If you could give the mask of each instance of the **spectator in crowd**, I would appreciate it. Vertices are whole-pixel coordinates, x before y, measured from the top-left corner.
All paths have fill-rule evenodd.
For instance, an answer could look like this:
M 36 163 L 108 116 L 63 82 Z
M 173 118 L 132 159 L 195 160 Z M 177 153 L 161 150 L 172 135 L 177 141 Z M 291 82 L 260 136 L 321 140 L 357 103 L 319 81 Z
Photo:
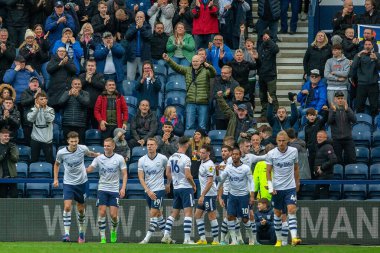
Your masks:
M 167 121 L 171 122 L 172 124 L 173 129 L 173 133 L 175 136 L 182 137 L 185 131 L 184 126 L 182 119 L 183 119 L 183 115 L 182 114 L 180 118 L 178 114 L 177 116 L 176 107 L 172 106 L 169 106 L 165 108 L 164 114 L 160 119 L 158 127 L 158 134 L 162 135 L 162 130 L 163 124 Z
M 219 66 L 219 62 L 221 61 L 223 65 L 232 60 L 233 59 L 233 55 L 231 50 L 228 46 L 223 43 L 223 37 L 220 35 L 215 35 L 213 39 L 213 43 L 209 43 L 208 49 L 206 50 L 207 58 L 207 62 L 211 63 L 215 69 L 217 73 L 217 75 L 220 75 L 221 70 Z
M 223 139 L 223 145 L 225 145 L 231 147 L 231 148 L 234 147 L 236 142 L 235 141 L 234 137 L 232 136 L 225 136 Z
M 337 162 L 337 157 L 334 152 L 333 146 L 328 138 L 326 131 L 322 130 L 317 133 L 317 149 L 314 166 L 314 176 L 316 180 L 328 180 L 333 179 L 333 167 Z M 315 194 L 316 198 L 324 199 L 328 199 L 329 195 L 329 190 L 330 184 L 322 184 L 320 185 L 316 185 L 315 190 Z
M 234 97 L 232 101 L 232 106 L 229 106 L 233 109 L 237 108 L 240 104 L 245 104 L 247 107 L 248 111 L 248 115 L 253 118 L 254 116 L 254 108 L 252 103 L 251 105 L 251 103 L 245 95 L 245 91 L 243 87 L 239 86 L 237 86 L 234 90 Z
M 97 7 L 96 2 L 98 1 L 90 0 L 83 0 L 83 8 L 79 10 L 80 14 L 79 13 L 78 18 L 80 22 L 80 26 L 83 27 L 84 24 L 87 23 L 91 22 L 92 17 L 96 14 L 97 10 Z M 108 1 L 111 2 L 113 1 Z
M 260 135 L 262 139 L 261 144 L 261 145 L 265 146 L 269 144 L 277 145 L 275 136 L 273 135 L 273 131 L 272 127 L 265 125 L 264 124 L 260 130 Z
M 75 65 L 76 69 L 76 75 L 79 75 L 81 68 L 80 62 L 82 57 L 83 57 L 83 50 L 80 44 L 74 37 L 73 31 L 69 28 L 65 28 L 62 32 L 62 36 L 61 40 L 57 40 L 54 45 L 52 49 L 52 52 L 56 52 L 58 48 L 63 47 L 66 49 L 66 52 L 69 59 L 72 60 Z
M 82 48 L 83 52 L 83 60 L 86 61 L 93 57 L 96 46 L 96 43 L 94 39 L 94 31 L 92 26 L 91 23 L 84 23 L 80 31 L 78 36 L 79 38 L 79 42 Z M 81 65 L 84 66 L 84 62 L 81 62 Z
M 141 72 L 142 76 L 138 79 L 137 84 L 135 88 L 136 90 L 139 94 L 139 97 L 138 95 L 140 101 L 144 100 L 148 100 L 150 105 L 150 109 L 155 115 L 159 105 L 158 99 L 159 101 L 158 95 L 161 89 L 161 83 L 159 79 L 155 76 L 153 64 L 149 61 L 145 61 L 143 64 Z
M 288 33 L 288 14 L 287 14 L 289 7 L 289 2 L 291 6 L 291 12 L 290 27 L 289 34 L 292 35 L 296 33 L 297 27 L 299 7 L 299 1 L 301 0 L 280 0 L 281 18 L 281 26 L 280 33 L 284 34 Z
M 180 65 L 185 66 L 190 66 L 190 62 L 192 61 L 192 57 L 196 54 L 195 47 L 195 42 L 191 34 L 185 33 L 185 27 L 183 23 L 180 22 L 176 24 L 174 34 L 169 37 L 166 47 L 167 53 L 171 58 L 175 62 Z M 169 73 L 170 75 L 170 69 L 172 73 L 173 72 L 170 68 Z
M 81 74 L 79 77 L 81 81 L 83 90 L 89 93 L 90 101 L 88 105 L 86 125 L 95 129 L 98 128 L 98 123 L 94 116 L 94 109 L 96 101 L 98 97 L 103 91 L 105 86 L 105 82 L 103 74 L 96 72 L 96 61 L 93 59 L 89 59 L 86 63 L 86 72 Z
M 185 76 L 187 94 L 186 97 L 186 129 L 196 129 L 195 120 L 196 119 L 195 115 L 197 115 L 198 124 L 200 128 L 207 129 L 207 126 L 209 118 L 209 110 L 208 106 L 209 100 L 210 80 L 212 78 L 216 75 L 216 71 L 211 65 L 206 62 L 202 64 L 198 55 L 193 56 L 192 61 L 192 65 L 188 67 L 181 66 L 174 62 L 167 54 L 163 54 L 163 59 L 168 62 L 169 66 L 179 73 Z
M 67 136 L 68 133 L 75 130 L 79 136 L 79 143 L 84 145 L 85 141 L 85 133 L 87 125 L 87 115 L 88 107 L 90 103 L 90 96 L 88 92 L 83 90 L 81 80 L 78 78 L 74 78 L 71 82 L 71 89 L 65 91 L 60 98 L 58 103 L 59 103 L 63 110 L 62 115 L 62 126 L 63 136 Z
M 113 131 L 117 128 L 123 128 L 125 131 L 127 127 L 128 115 L 128 110 L 126 102 L 124 98 L 116 89 L 116 84 L 114 80 L 107 80 L 105 86 L 105 91 L 103 91 L 101 95 L 99 95 L 95 104 L 94 111 L 94 115 L 99 124 L 99 129 L 101 130 L 103 139 L 109 138 L 113 135 Z
M 166 47 L 169 37 L 165 32 L 164 34 L 164 25 L 160 22 L 156 22 L 154 26 L 154 30 L 153 35 L 151 39 L 151 52 L 152 62 L 155 64 L 161 65 L 165 66 L 165 62 L 162 58 L 162 54 L 166 52 Z
M 259 132 L 258 133 L 257 131 L 253 133 L 251 137 L 251 149 L 250 153 L 251 153 L 258 156 L 263 155 L 266 153 L 265 150 L 265 145 L 264 147 L 261 143 L 262 139 Z
M 20 102 L 22 109 L 22 127 L 24 134 L 25 144 L 30 147 L 32 128 L 33 130 L 33 123 L 28 120 L 27 116 L 29 112 L 31 112 L 32 108 L 34 108 L 35 104 L 36 95 L 42 91 L 41 87 L 39 86 L 39 82 L 37 77 L 31 77 L 29 81 L 29 87 L 22 92 Z
M 314 108 L 317 112 L 321 111 L 322 107 L 327 104 L 327 90 L 325 82 L 321 78 L 321 74 L 318 69 L 314 69 L 310 71 L 310 80 L 306 81 L 303 85 L 300 91 L 297 96 L 297 100 L 300 104 L 300 114 L 303 116 L 308 108 Z
M 176 8 L 174 16 L 172 20 L 172 24 L 174 28 L 176 26 L 178 22 L 182 22 L 183 23 L 185 28 L 185 32 L 189 34 L 192 34 L 193 22 L 193 15 L 191 10 L 189 6 L 189 0 L 180 0 L 178 6 L 178 8 Z
M 274 213 L 272 208 L 270 208 L 270 204 L 268 199 L 266 198 L 260 198 L 258 201 L 258 209 L 255 213 L 255 219 L 257 231 L 257 242 L 264 245 L 266 244 L 269 245 L 274 245 L 276 242 L 276 237 L 273 220 L 274 220 Z
M 52 56 L 52 57 L 47 66 L 47 71 L 50 75 L 50 81 L 51 85 L 49 85 L 48 93 L 49 101 L 49 106 L 53 107 L 57 111 L 59 110 L 59 106 L 58 102 L 61 95 L 65 92 L 68 87 L 69 83 L 68 83 L 75 74 L 77 70 L 74 63 L 67 55 L 66 49 L 63 47 L 61 47 L 56 50 L 56 54 Z
M 365 13 L 364 13 L 359 16 L 359 20 L 358 23 L 361 24 L 375 25 L 380 24 L 380 16 L 379 12 L 375 9 L 375 4 L 374 0 L 365 0 L 365 4 L 364 5 L 365 9 Z
M 155 137 L 157 141 L 158 147 L 158 152 L 164 155 L 169 158 L 172 155 L 178 150 L 178 143 L 179 137 L 174 134 L 173 130 L 173 126 L 171 121 L 165 121 L 162 125 L 162 134 L 158 135 Z
M 100 39 L 105 32 L 109 32 L 113 35 L 115 33 L 114 28 L 114 16 L 110 15 L 107 13 L 108 7 L 107 8 L 107 3 L 101 0 L 98 4 L 98 9 L 99 13 L 92 17 L 91 22 L 96 38 L 97 42 L 100 42 Z
M 107 8 L 107 13 L 108 13 L 114 17 L 115 17 L 117 11 L 121 9 L 122 10 L 126 10 L 125 5 L 125 1 L 123 0 L 108 0 L 107 2 L 106 0 Z
M 328 39 L 326 35 L 323 31 L 319 31 L 316 36 L 315 39 L 307 49 L 303 59 L 304 75 L 304 80 L 307 80 L 309 75 L 310 71 L 314 69 L 318 69 L 321 76 L 323 79 L 325 65 L 327 60 L 332 57 L 331 51 L 331 47 L 328 43 Z
M 131 149 L 137 146 L 146 146 L 147 140 L 149 138 L 153 138 L 157 131 L 157 119 L 155 113 L 151 112 L 150 108 L 150 104 L 148 100 L 142 100 L 139 105 L 138 109 L 137 114 L 134 119 L 131 120 L 131 125 L 132 139 L 128 141 Z
M 300 179 L 311 179 L 311 170 L 310 170 L 308 157 L 310 157 L 310 153 L 307 148 L 305 141 L 301 139 L 297 138 L 297 136 L 296 131 L 292 128 L 288 128 L 290 129 L 285 130 L 289 137 L 289 146 L 297 148 L 298 154 L 299 167 L 299 171 Z
M 40 151 L 43 150 L 44 155 L 47 162 L 52 164 L 54 163 L 53 152 L 53 123 L 55 116 L 54 109 L 47 105 L 48 101 L 47 96 L 45 92 L 41 91 L 36 94 L 35 101 L 35 105 L 27 115 L 27 119 L 33 124 L 33 129 L 31 135 L 31 163 L 39 161 Z
M 50 59 L 50 44 L 48 40 L 48 35 L 44 33 L 43 26 L 40 24 L 36 24 L 33 29 L 33 31 L 35 35 L 35 39 L 39 46 L 39 48 L 41 52 L 41 62 L 43 63 L 41 67 L 41 71 L 44 79 L 44 87 L 47 91 L 49 83 L 50 77 L 51 76 L 47 73 L 46 66 L 47 64 Z
M 333 57 L 327 60 L 325 68 L 325 71 L 324 75 L 327 81 L 327 99 L 329 102 L 333 101 L 335 92 L 340 89 L 345 95 L 345 97 L 348 97 L 348 90 L 349 82 L 348 77 L 350 69 L 350 63 L 349 61 L 342 52 L 342 46 L 339 44 L 332 46 L 332 51 Z
M 199 48 L 197 51 L 197 55 L 201 57 L 201 63 L 202 63 L 206 62 L 207 58 L 207 52 L 205 48 Z
M 197 49 L 202 48 L 208 48 L 208 43 L 212 40 L 212 36 L 219 33 L 218 20 L 218 8 L 217 1 L 215 4 L 213 0 L 201 1 L 203 0 L 194 0 L 191 5 L 193 17 L 193 34 L 195 39 L 196 47 Z
M 10 142 L 10 132 L 6 129 L 2 129 L 0 132 L 0 178 L 17 178 L 17 170 L 16 165 L 19 158 L 19 154 L 17 146 L 12 142 Z M 0 183 L 0 198 L 7 198 L 8 196 L 11 198 L 18 198 L 17 183 Z
M 43 24 L 52 12 L 54 8 L 55 2 L 53 1 L 36 1 L 36 2 L 32 8 L 31 9 L 32 13 L 30 22 L 32 26 L 35 26 L 37 24 Z
M 338 35 L 342 37 L 344 36 L 345 29 L 349 27 L 354 28 L 354 25 L 356 25 L 358 21 L 358 17 L 354 12 L 353 0 L 344 0 L 343 5 L 343 9 L 335 14 L 332 21 L 333 29 L 333 35 Z
M 370 105 L 370 113 L 374 118 L 378 113 L 378 99 L 379 95 L 378 80 L 379 79 L 378 72 L 380 69 L 380 54 L 373 51 L 373 45 L 370 40 L 366 40 L 364 46 L 364 50 L 360 51 L 355 57 L 353 62 L 351 71 L 352 71 L 353 80 L 357 83 L 356 108 L 356 112 L 360 113 L 364 112 L 365 103 L 368 97 Z
M 25 39 L 21 44 L 19 48 L 19 55 L 23 56 L 26 62 L 26 65 L 29 65 L 39 73 L 41 73 L 41 70 L 42 64 L 46 62 L 46 57 L 47 59 L 46 53 L 40 49 L 40 47 L 35 38 L 36 37 L 35 33 L 31 30 L 27 28 L 25 35 Z
M 292 127 L 297 122 L 298 116 L 297 108 L 295 102 L 296 101 L 294 95 L 293 97 L 289 97 L 289 99 L 291 103 L 291 114 L 290 118 L 287 114 L 286 108 L 284 107 L 280 107 L 276 110 L 276 114 L 274 113 L 273 104 L 273 100 L 269 94 L 268 95 L 268 102 L 267 119 L 273 131 L 273 136 L 276 137 L 278 132 L 285 130 Z
M 132 11 L 137 14 L 140 11 L 144 13 L 146 16 L 148 11 L 151 6 L 151 1 L 147 0 L 126 0 L 126 8 Z
M 344 97 L 344 93 L 338 90 L 335 94 L 334 102 L 330 104 L 330 109 L 327 123 L 331 128 L 331 133 L 333 142 L 332 144 L 339 164 L 352 164 L 356 162 L 355 144 L 352 137 L 352 125 L 358 122 L 354 113 L 348 105 Z M 344 158 L 342 157 L 344 152 Z
M 73 31 L 75 31 L 75 23 L 73 17 L 69 14 L 65 12 L 64 5 L 62 1 L 57 1 L 54 6 L 55 6 L 54 11 L 47 19 L 45 23 L 45 31 L 48 32 L 48 38 L 51 45 L 54 45 L 56 41 L 61 39 L 63 32 L 64 28 L 69 28 Z
M 221 68 L 221 76 L 218 76 L 215 78 L 213 90 L 214 108 L 214 118 L 216 129 L 221 130 L 226 130 L 228 126 L 228 122 L 221 109 L 216 102 L 218 95 L 218 91 L 222 91 L 224 98 L 229 107 L 232 107 L 235 88 L 239 85 L 237 81 L 232 77 L 232 68 L 226 65 Z
M 217 95 L 217 102 L 226 119 L 228 121 L 228 125 L 227 129 L 226 136 L 233 136 L 237 142 L 240 137 L 245 138 L 247 134 L 246 133 L 248 129 L 255 126 L 256 122 L 253 118 L 248 115 L 248 109 L 245 104 L 241 104 L 237 106 L 234 106 L 234 109 L 231 109 L 223 98 L 223 92 L 218 90 Z
M 120 94 L 124 94 L 122 83 L 124 79 L 123 61 L 123 57 L 125 53 L 125 49 L 119 43 L 115 42 L 113 37 L 110 32 L 105 32 L 102 37 L 104 42 L 97 45 L 94 53 L 94 57 L 96 61 L 97 72 L 103 74 L 105 80 L 111 80 L 115 81 L 117 86 L 117 90 Z
M 264 30 L 269 29 L 271 35 L 274 42 L 278 42 L 279 40 L 277 36 L 278 28 L 278 23 L 281 14 L 280 1 L 272 0 L 258 0 L 258 19 L 256 24 L 257 36 L 258 39 L 257 44 L 258 49 L 263 41 Z
M 42 82 L 41 78 L 39 75 L 30 65 L 26 65 L 25 58 L 20 55 L 18 55 L 15 59 L 14 63 L 11 68 L 7 70 L 5 74 L 3 79 L 5 83 L 12 85 L 16 92 L 16 98 L 15 103 L 19 105 L 20 101 L 21 95 L 24 90 L 28 88 L 28 83 L 29 79 L 33 76 L 36 76 L 41 84 Z
M 174 15 L 175 11 L 175 9 L 172 3 L 171 2 L 170 4 L 168 0 L 157 0 L 150 8 L 147 12 L 148 16 L 150 17 L 149 22 L 152 28 L 154 28 L 154 26 L 155 22 L 159 21 L 163 23 L 164 25 L 164 31 L 167 35 L 171 35 L 173 32 L 172 19 Z
M 10 97 L 14 100 L 16 99 L 16 92 L 12 86 L 4 83 L 0 85 L 0 104 L 2 104 L 5 98 Z
M 14 60 L 16 56 L 16 51 L 14 45 L 8 39 L 8 33 L 7 29 L 3 28 L 0 28 L 0 81 L 3 80 L 3 77 L 7 69 L 11 67 Z
M 300 0 L 299 3 L 300 4 L 299 7 L 300 20 L 302 21 L 306 21 L 308 17 L 308 13 L 309 9 L 310 0 Z M 304 8 L 302 10 L 302 4 Z
M 127 162 L 130 160 L 131 152 L 127 142 L 125 138 L 125 134 L 126 132 L 124 129 L 120 128 L 116 128 L 113 133 L 114 137 L 113 139 L 115 143 L 115 148 L 114 152 L 122 156 L 125 160 Z
M 116 41 L 120 42 L 124 42 L 125 41 L 124 36 L 128 29 L 128 28 L 132 22 L 133 24 L 134 18 L 134 13 L 128 10 L 121 8 L 122 9 L 118 9 L 115 14 L 115 31 Z M 117 0 L 120 1 L 124 1 L 122 0 Z
M 343 53 L 346 58 L 351 62 L 356 54 L 359 52 L 359 39 L 355 37 L 354 36 L 354 29 L 352 28 L 347 28 L 345 32 L 345 35 L 342 42 Z
M 142 69 L 142 63 L 151 59 L 151 46 L 150 41 L 152 37 L 152 31 L 149 23 L 145 21 L 145 16 L 144 12 L 140 11 L 136 13 L 135 19 L 135 23 L 131 24 L 125 36 L 128 43 L 128 48 L 126 57 L 127 63 L 127 80 L 135 80 L 136 74 L 137 69 Z M 138 73 L 141 75 L 143 73 Z
M 379 52 L 379 48 L 377 44 L 376 37 L 375 39 L 374 31 L 370 28 L 365 28 L 363 32 L 363 41 L 362 39 L 359 43 L 359 47 L 358 50 L 359 52 L 363 50 L 364 48 L 365 41 L 369 40 L 370 41 L 371 41 L 373 46 L 373 50 L 376 52 Z
M 263 34 L 262 39 L 263 41 L 258 50 L 260 65 L 258 69 L 258 74 L 260 77 L 260 101 L 262 106 L 261 115 L 263 117 L 267 116 L 266 115 L 268 105 L 267 92 L 273 100 L 274 106 L 274 110 L 277 111 L 278 105 L 279 107 L 276 93 L 277 85 L 276 87 L 277 79 L 277 69 L 276 56 L 279 52 L 279 48 L 277 44 L 271 39 L 270 31 L 266 30 Z

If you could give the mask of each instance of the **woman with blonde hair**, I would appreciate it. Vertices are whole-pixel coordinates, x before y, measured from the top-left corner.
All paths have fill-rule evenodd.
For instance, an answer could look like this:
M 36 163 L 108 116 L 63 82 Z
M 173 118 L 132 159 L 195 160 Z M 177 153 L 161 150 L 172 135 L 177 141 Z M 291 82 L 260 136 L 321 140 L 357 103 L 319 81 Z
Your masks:
M 30 29 L 27 29 L 25 35 L 25 41 L 20 45 L 19 50 L 19 54 L 24 57 L 26 61 L 26 65 L 29 65 L 39 73 L 41 73 L 41 67 L 44 62 L 43 61 L 43 57 L 41 54 L 41 50 L 39 45 L 36 40 L 36 36 L 34 32 Z
M 161 136 L 162 132 L 162 127 L 165 121 L 168 121 L 172 123 L 173 127 L 173 133 L 174 135 L 179 137 L 183 136 L 184 132 L 184 125 L 181 118 L 179 117 L 178 116 L 176 109 L 174 106 L 169 106 L 165 108 L 164 115 L 160 118 L 159 123 L 158 131 Z
M 86 61 L 91 57 L 92 57 L 95 50 L 96 45 L 93 38 L 94 32 L 94 30 L 91 24 L 91 23 L 86 22 L 88 23 L 84 23 L 78 35 L 80 44 L 83 50 L 82 65 L 83 67 L 84 65 L 84 61 Z
M 316 36 L 314 40 L 311 44 L 307 49 L 303 59 L 304 73 L 304 79 L 306 80 L 309 75 L 310 75 L 310 71 L 314 69 L 318 69 L 323 79 L 325 65 L 327 60 L 332 57 L 332 52 L 331 47 L 328 43 L 327 35 L 323 31 L 319 31 Z

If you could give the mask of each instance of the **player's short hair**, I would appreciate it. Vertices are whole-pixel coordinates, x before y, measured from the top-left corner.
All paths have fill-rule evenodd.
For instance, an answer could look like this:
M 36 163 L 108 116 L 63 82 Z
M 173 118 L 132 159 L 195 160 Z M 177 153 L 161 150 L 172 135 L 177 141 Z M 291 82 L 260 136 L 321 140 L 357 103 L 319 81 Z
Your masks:
M 101 5 L 107 5 L 105 1 L 99 1 L 98 6 L 99 7 Z
M 247 139 L 243 138 L 241 138 L 238 143 L 239 146 L 246 143 L 250 143 L 251 142 Z
M 74 131 L 70 131 L 67 135 L 67 139 L 74 138 L 79 138 L 79 134 L 78 133 Z
M 241 155 L 241 151 L 239 147 L 235 145 L 232 149 L 232 151 L 237 150 L 238 150 L 240 155 Z
M 210 154 L 211 150 L 211 146 L 207 144 L 203 144 L 205 145 L 202 145 L 201 149 L 205 149 L 207 153 L 208 151 Z
M 282 136 L 286 138 L 288 141 L 289 139 L 289 137 L 285 130 L 280 131 L 277 135 L 277 137 Z
M 306 116 L 309 115 L 315 115 L 313 116 L 317 115 L 317 111 L 313 108 L 308 108 L 306 111 Z
M 185 136 L 181 136 L 183 137 L 180 137 L 178 142 L 179 146 L 183 146 L 189 143 L 190 140 L 189 137 Z
M 244 93 L 245 91 L 243 87 L 239 86 L 237 86 L 234 90 L 234 92 L 240 92 Z
M 104 141 L 104 143 L 106 142 L 113 143 L 111 144 L 115 145 L 115 140 L 114 142 L 113 138 L 109 138 L 111 137 L 104 139 L 103 143 Z
M 287 129 L 285 130 L 287 134 L 290 139 L 294 139 L 298 137 L 297 136 L 296 131 L 292 128 Z
M 151 141 L 155 142 L 156 146 L 158 144 L 156 139 L 154 138 L 149 138 L 148 137 L 147 142 L 150 141 Z
M 272 135 L 273 133 L 273 129 L 269 126 L 264 126 L 261 131 L 263 133 L 267 134 L 268 135 Z
M 230 153 L 232 151 L 232 147 L 227 145 L 222 145 L 221 149 L 226 148 Z

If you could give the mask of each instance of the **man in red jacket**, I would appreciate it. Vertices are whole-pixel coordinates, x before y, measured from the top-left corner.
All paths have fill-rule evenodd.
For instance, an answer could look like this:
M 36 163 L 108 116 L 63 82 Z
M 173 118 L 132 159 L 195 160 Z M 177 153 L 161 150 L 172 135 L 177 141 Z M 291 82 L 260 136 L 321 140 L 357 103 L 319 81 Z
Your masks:
M 96 119 L 99 123 L 99 129 L 101 130 L 103 139 L 107 138 L 112 137 L 114 129 L 119 128 L 123 128 L 125 131 L 127 127 L 128 115 L 128 110 L 126 102 L 124 98 L 116 89 L 116 85 L 115 81 L 110 79 L 106 81 L 105 90 L 102 94 L 98 96 L 95 106 L 94 111 L 94 115 Z
M 192 6 L 193 20 L 193 34 L 195 39 L 196 47 L 197 49 L 202 48 L 208 48 L 208 43 L 212 41 L 214 35 L 219 33 L 218 20 L 218 8 L 216 4 L 214 4 L 214 0 L 195 0 L 195 6 Z

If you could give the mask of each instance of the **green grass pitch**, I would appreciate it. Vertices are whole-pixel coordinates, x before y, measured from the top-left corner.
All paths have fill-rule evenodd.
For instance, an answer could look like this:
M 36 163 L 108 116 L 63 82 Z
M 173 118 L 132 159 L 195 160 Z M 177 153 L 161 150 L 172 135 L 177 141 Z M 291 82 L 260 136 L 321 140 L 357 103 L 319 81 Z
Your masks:
M 128 253 L 132 252 L 143 253 L 212 253 L 250 253 L 254 252 L 259 253 L 283 253 L 287 252 L 296 253 L 366 253 L 373 253 L 380 252 L 380 247 L 363 246 L 321 245 L 302 245 L 295 247 L 288 246 L 279 248 L 275 248 L 272 246 L 257 245 L 253 246 L 244 245 L 240 246 L 218 246 L 204 245 L 200 246 L 196 245 L 184 245 L 178 244 L 174 245 L 154 244 L 141 245 L 132 243 L 103 244 L 95 243 L 77 244 L 77 243 L 45 242 L 14 242 L 10 243 L 0 243 L 0 252 L 9 253 L 80 253 L 84 252 L 95 253 Z

